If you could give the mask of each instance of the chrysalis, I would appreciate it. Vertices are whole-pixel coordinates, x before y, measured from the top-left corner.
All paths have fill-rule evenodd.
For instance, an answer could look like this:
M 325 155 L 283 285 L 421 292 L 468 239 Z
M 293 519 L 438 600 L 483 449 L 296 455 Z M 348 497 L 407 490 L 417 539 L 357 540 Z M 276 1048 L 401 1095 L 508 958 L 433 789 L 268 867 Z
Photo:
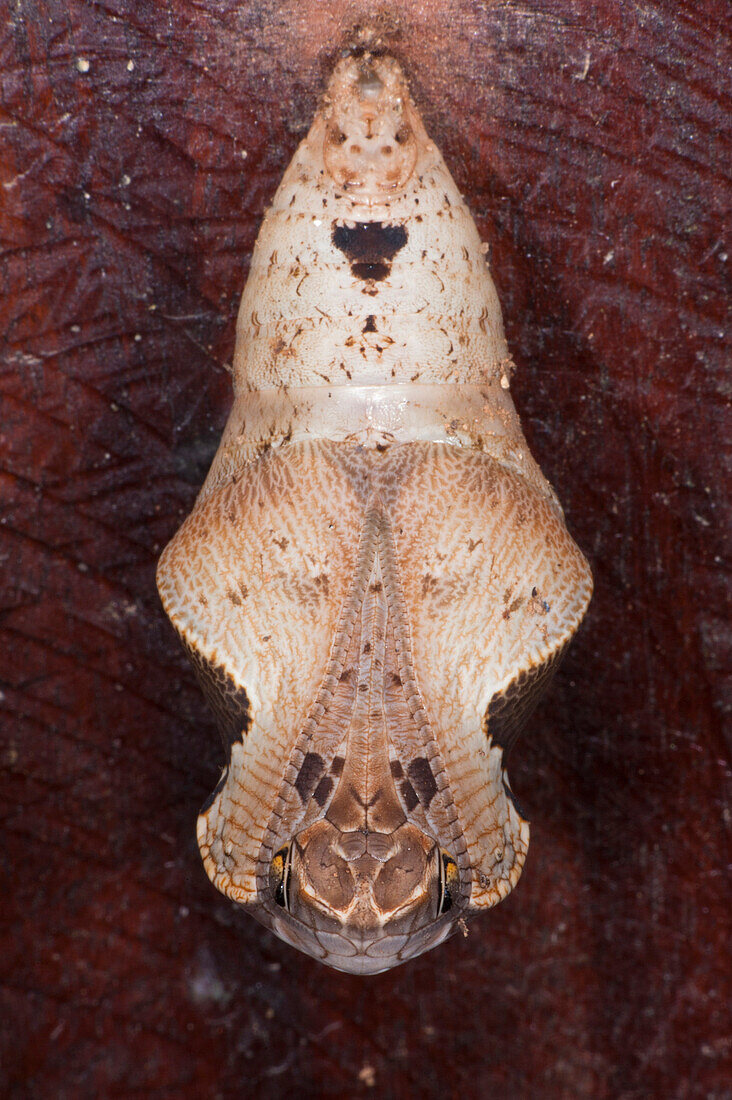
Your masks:
M 587 563 L 566 530 L 560 505 L 527 448 L 508 390 L 511 368 L 499 304 L 477 231 L 439 152 L 425 131 L 396 60 L 363 51 L 338 63 L 309 133 L 294 156 L 261 227 L 240 309 L 234 365 L 234 405 L 215 459 L 192 513 L 163 553 L 158 572 L 159 591 L 216 714 L 229 758 L 220 782 L 198 819 L 198 841 L 211 882 L 289 943 L 338 969 L 359 973 L 380 972 L 439 944 L 465 919 L 505 898 L 521 876 L 530 830 L 514 801 L 502 760 L 548 682 L 587 608 L 593 586 Z

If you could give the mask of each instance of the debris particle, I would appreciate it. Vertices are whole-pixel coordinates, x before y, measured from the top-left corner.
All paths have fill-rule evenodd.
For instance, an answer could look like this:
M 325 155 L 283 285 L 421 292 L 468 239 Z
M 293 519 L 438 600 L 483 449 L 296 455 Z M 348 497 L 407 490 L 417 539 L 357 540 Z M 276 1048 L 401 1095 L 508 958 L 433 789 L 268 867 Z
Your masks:
M 374 1088 L 376 1081 L 375 1070 L 370 1064 L 365 1063 L 358 1074 L 358 1079 L 368 1088 Z

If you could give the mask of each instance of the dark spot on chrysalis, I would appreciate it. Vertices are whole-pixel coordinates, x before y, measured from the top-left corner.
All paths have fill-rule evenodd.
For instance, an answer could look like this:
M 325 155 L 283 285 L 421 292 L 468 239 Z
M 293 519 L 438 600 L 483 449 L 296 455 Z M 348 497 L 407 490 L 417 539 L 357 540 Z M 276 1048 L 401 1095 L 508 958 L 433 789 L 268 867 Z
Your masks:
M 369 315 L 366 320 L 362 333 L 372 332 L 376 332 L 376 328 L 375 319 L 374 315 Z
M 319 754 L 309 752 L 305 756 L 295 783 L 295 787 L 303 803 L 307 802 L 312 794 L 325 769 L 324 761 Z
M 345 758 L 340 756 L 334 756 L 330 769 L 332 775 L 338 777 L 342 774 L 345 762 Z
M 390 765 L 391 773 L 394 778 L 398 779 L 402 778 L 404 774 L 402 766 L 400 760 L 391 760 Z
M 390 264 L 381 261 L 377 262 L 355 262 L 351 264 L 351 270 L 354 276 L 362 280 L 381 281 L 386 278 L 390 271 Z
M 346 255 L 349 261 L 360 260 L 375 262 L 382 260 L 391 261 L 406 243 L 409 235 L 403 225 L 385 225 L 381 222 L 374 222 L 357 223 L 352 227 L 341 225 L 333 226 L 332 239 L 335 246 Z
M 428 760 L 424 757 L 417 757 L 408 766 L 407 773 L 420 801 L 424 807 L 428 808 L 432 799 L 437 791 L 437 785 Z
M 406 244 L 408 237 L 407 231 L 403 225 L 386 225 L 380 221 L 358 223 L 354 226 L 335 225 L 332 231 L 332 239 L 334 246 L 344 253 L 350 263 L 352 272 L 356 277 L 365 280 L 382 281 L 389 273 L 392 259 Z M 368 328 L 363 331 L 376 331 Z
M 411 812 L 418 804 L 420 800 L 417 795 L 414 788 L 408 779 L 404 779 L 400 785 L 401 792 L 407 812 Z
M 333 788 L 333 779 L 328 776 L 324 776 L 320 781 L 314 791 L 313 797 L 317 804 L 322 808 L 325 804 Z

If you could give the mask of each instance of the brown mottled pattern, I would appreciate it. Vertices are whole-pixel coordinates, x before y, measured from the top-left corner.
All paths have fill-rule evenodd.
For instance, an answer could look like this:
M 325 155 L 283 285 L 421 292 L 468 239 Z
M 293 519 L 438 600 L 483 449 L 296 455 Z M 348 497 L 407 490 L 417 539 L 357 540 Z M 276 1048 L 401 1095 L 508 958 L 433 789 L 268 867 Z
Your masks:
M 159 586 L 164 605 L 209 685 L 222 685 L 224 727 L 237 733 L 230 697 L 247 701 L 247 736 L 232 739 L 228 772 L 198 820 L 198 843 L 211 881 L 288 942 L 339 969 L 376 973 L 436 945 L 454 932 L 462 918 L 498 902 L 518 882 L 530 833 L 509 792 L 501 742 L 517 734 L 586 609 L 592 588 L 588 567 L 565 527 L 560 507 L 525 445 L 509 393 L 511 368 L 496 295 L 474 225 L 436 147 L 427 137 L 396 61 L 366 54 L 338 64 L 327 98 L 287 172 L 261 230 L 240 310 L 234 379 L 237 398 L 219 455 L 195 509 L 160 559 Z

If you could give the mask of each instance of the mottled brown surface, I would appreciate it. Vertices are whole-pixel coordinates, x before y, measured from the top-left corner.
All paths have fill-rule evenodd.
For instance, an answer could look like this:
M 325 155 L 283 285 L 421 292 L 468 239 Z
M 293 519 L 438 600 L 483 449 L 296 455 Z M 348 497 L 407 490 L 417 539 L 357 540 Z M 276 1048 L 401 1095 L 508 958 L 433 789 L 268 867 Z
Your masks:
M 513 388 L 530 443 L 565 504 L 570 527 L 592 562 L 598 589 L 587 622 L 513 758 L 512 782 L 533 823 L 532 846 L 520 887 L 463 938 L 394 971 L 368 980 L 331 972 L 282 945 L 213 891 L 201 867 L 193 834 L 196 811 L 215 784 L 222 755 L 211 718 L 156 598 L 153 569 L 160 549 L 189 510 L 227 413 L 235 311 L 261 214 L 305 127 L 333 55 L 344 4 L 22 1 L 3 4 L 0 28 L 0 282 L 2 329 L 0 494 L 3 868 L 0 1090 L 11 1097 L 214 1096 L 722 1097 L 730 1095 L 725 798 L 729 759 L 721 727 L 730 702 L 723 531 L 730 514 L 723 493 L 727 376 L 724 282 L 728 261 L 730 61 L 724 6 L 716 3 L 415 3 L 398 46 L 425 118 L 492 247 L 492 262 L 519 371 Z

